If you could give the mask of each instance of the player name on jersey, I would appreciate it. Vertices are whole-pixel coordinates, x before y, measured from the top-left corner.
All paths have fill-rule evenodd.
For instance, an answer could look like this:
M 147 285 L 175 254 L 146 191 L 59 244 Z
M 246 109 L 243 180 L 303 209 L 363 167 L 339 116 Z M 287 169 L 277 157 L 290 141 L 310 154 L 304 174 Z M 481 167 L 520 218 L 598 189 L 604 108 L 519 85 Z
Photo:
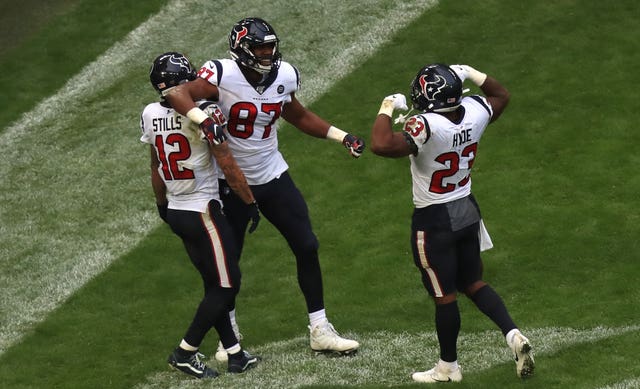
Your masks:
M 182 129 L 182 121 L 183 117 L 179 115 L 175 115 L 171 117 L 160 117 L 152 119 L 152 128 L 153 132 L 173 131 Z
M 452 147 L 456 147 L 473 140 L 470 133 L 471 133 L 472 128 L 467 128 L 469 129 L 463 129 L 461 132 L 453 134 L 453 140 Z

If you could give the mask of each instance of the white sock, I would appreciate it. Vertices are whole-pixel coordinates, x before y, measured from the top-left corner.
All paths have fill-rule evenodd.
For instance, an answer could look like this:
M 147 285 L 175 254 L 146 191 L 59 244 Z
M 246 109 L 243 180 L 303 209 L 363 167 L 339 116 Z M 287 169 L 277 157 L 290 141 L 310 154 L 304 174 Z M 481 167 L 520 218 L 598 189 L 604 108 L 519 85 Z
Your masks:
M 237 343 L 231 347 L 227 348 L 226 349 L 227 353 L 230 354 L 235 354 L 241 351 L 241 346 L 238 344 L 240 343 Z
M 507 333 L 505 337 L 508 345 L 511 349 L 513 346 L 513 342 L 514 336 L 521 332 L 516 328 L 514 328 Z
M 198 349 L 198 347 L 191 346 L 190 344 L 189 344 L 183 339 L 180 344 L 179 347 L 183 349 L 183 350 L 192 351 L 197 351 Z
M 459 368 L 459 366 L 457 360 L 452 362 L 447 362 L 440 359 L 438 363 L 440 366 L 445 367 L 450 371 L 453 371 Z
M 327 320 L 325 309 L 322 309 L 317 311 L 309 313 L 308 316 L 309 314 L 310 327 L 313 328 Z

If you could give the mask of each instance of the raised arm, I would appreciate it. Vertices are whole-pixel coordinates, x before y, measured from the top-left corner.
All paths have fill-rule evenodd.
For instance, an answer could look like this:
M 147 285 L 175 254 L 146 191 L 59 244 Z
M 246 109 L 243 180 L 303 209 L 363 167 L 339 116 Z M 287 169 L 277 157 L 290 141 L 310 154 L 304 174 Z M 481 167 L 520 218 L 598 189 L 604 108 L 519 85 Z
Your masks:
M 468 65 L 451 65 L 452 70 L 453 69 L 463 82 L 467 79 L 471 81 L 481 89 L 487 100 L 492 107 L 493 113 L 491 120 L 492 122 L 498 119 L 508 104 L 510 97 L 509 91 L 499 82 L 494 78 Z
M 415 153 L 415 145 L 412 140 L 408 139 L 404 131 L 396 132 L 392 131 L 392 117 L 394 109 L 398 109 L 407 110 L 406 99 L 404 95 L 398 93 L 384 98 L 377 116 L 372 127 L 371 136 L 371 149 L 374 154 L 385 157 L 396 158 L 403 157 Z

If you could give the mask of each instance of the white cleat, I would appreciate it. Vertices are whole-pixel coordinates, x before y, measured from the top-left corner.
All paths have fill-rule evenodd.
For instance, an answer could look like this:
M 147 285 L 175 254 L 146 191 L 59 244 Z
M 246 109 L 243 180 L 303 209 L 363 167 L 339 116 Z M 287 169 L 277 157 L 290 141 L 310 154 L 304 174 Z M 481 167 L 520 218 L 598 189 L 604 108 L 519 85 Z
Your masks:
M 528 339 L 518 332 L 514 335 L 512 343 L 512 350 L 516 364 L 516 372 L 518 377 L 525 378 L 532 376 L 534 369 L 534 360 L 531 346 Z
M 215 359 L 219 362 L 228 362 L 228 355 L 226 350 L 221 342 L 219 341 L 217 349 L 215 355 Z M 236 337 L 239 342 L 243 339 L 242 334 L 236 334 Z
M 435 367 L 427 371 L 421 372 L 416 372 L 412 374 L 412 379 L 417 382 L 426 383 L 451 382 L 460 382 L 462 379 L 461 369 L 459 366 L 454 369 L 451 368 L 440 361 L 435 365 Z
M 358 341 L 342 338 L 334 328 L 332 324 L 326 320 L 323 322 L 313 327 L 309 327 L 310 331 L 310 348 L 317 353 L 336 353 L 342 355 L 351 355 L 357 352 L 359 345 Z
M 228 362 L 228 355 L 226 350 L 220 341 L 219 341 L 217 349 L 215 355 L 215 359 L 219 362 Z

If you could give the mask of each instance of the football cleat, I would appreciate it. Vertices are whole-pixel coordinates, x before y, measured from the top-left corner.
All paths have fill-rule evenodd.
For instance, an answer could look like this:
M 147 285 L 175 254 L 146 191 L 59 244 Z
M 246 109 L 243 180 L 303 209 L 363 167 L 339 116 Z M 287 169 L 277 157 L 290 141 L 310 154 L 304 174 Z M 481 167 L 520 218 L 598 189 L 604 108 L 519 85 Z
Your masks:
M 342 338 L 334 328 L 332 324 L 326 320 L 321 323 L 313 327 L 309 326 L 310 332 L 310 348 L 317 353 L 336 353 L 342 355 L 351 355 L 357 352 L 359 345 L 358 341 Z
M 228 355 L 226 350 L 221 342 L 219 340 L 217 349 L 215 355 L 215 359 L 219 362 L 227 362 L 228 360 Z
M 221 341 L 219 341 L 217 349 L 215 355 L 215 359 L 219 362 L 223 362 L 223 363 L 228 361 L 228 354 Z M 242 340 L 243 338 L 242 334 L 238 333 L 236 333 L 236 337 L 239 343 Z
M 243 349 L 238 356 L 232 354 L 228 359 L 228 373 L 242 373 L 251 368 L 256 366 L 261 359 L 261 357 L 253 355 Z
M 444 361 L 439 361 L 435 366 L 435 367 L 427 371 L 421 372 L 416 372 L 412 374 L 412 379 L 417 382 L 426 383 L 451 382 L 460 382 L 462 379 L 461 369 L 459 366 L 452 370 Z
M 534 360 L 531 346 L 528 339 L 518 332 L 513 337 L 511 346 L 516 364 L 516 372 L 518 377 L 525 378 L 532 376 L 534 369 Z
M 168 362 L 170 366 L 189 375 L 199 379 L 206 378 L 214 378 L 220 376 L 217 371 L 210 368 L 204 363 L 200 361 L 197 353 L 187 356 L 182 356 L 178 349 L 177 349 L 172 352 L 168 358 Z

